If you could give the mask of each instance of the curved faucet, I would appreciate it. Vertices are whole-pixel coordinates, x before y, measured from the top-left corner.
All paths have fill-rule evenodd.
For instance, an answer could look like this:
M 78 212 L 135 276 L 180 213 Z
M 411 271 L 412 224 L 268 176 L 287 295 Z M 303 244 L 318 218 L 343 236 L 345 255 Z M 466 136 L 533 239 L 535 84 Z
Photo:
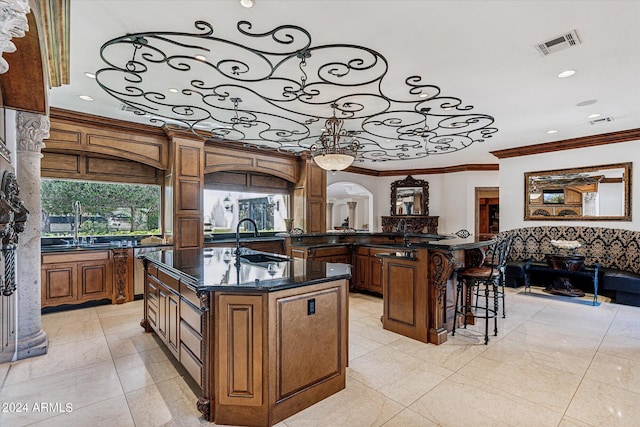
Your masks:
M 81 202 L 76 200 L 73 205 L 74 209 L 74 238 L 73 242 L 76 247 L 79 246 L 79 239 L 78 235 L 81 215 Z
M 405 218 L 401 218 L 398 222 L 397 227 L 397 231 L 401 231 L 400 230 L 401 223 L 403 226 L 403 240 L 404 246 L 408 246 L 408 238 L 407 223 Z
M 236 230 L 236 255 L 240 255 L 240 227 L 243 222 L 249 222 L 253 224 L 254 230 L 254 237 L 258 237 L 260 235 L 259 234 L 256 222 L 251 218 L 246 217 L 240 220 L 237 225 Z

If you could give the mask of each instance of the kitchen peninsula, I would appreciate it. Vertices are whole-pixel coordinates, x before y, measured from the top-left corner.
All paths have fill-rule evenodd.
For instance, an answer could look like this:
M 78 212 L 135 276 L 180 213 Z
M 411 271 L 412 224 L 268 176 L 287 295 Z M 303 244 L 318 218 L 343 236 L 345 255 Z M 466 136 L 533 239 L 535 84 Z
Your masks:
M 348 280 L 351 274 L 349 265 L 290 258 L 244 249 L 240 256 L 236 256 L 234 247 L 196 249 L 164 250 L 141 255 L 145 268 L 144 316 L 141 323 L 147 332 L 155 331 L 171 353 L 184 367 L 200 388 L 198 407 L 207 420 L 220 424 L 258 426 L 270 426 L 344 388 L 346 375 L 348 320 Z
M 351 285 L 352 289 L 374 292 L 382 295 L 384 301 L 383 324 L 384 328 L 421 341 L 439 345 L 447 341 L 448 330 L 451 330 L 455 300 L 455 283 L 454 270 L 480 265 L 484 258 L 483 248 L 491 244 L 493 240 L 475 242 L 474 237 L 462 238 L 451 235 L 412 233 L 377 233 L 359 232 L 355 233 L 315 233 L 291 235 L 286 238 L 285 245 L 290 256 L 332 262 L 344 262 L 354 264 L 355 270 Z

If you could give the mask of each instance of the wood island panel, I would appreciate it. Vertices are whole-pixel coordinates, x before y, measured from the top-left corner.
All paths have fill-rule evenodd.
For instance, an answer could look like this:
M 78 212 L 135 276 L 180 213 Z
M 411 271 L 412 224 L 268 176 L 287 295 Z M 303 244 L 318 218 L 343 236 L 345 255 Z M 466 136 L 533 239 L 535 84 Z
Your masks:
M 218 316 L 217 323 L 217 334 L 220 348 L 217 363 L 219 375 L 216 397 L 220 405 L 262 406 L 263 402 L 262 387 L 262 353 L 263 321 L 262 317 L 263 299 L 260 295 L 232 295 L 222 294 L 217 297 Z
M 339 287 L 325 290 L 287 297 L 277 299 L 277 321 L 279 333 L 276 345 L 279 361 L 277 378 L 278 402 L 325 379 L 340 374 L 341 348 L 340 335 L 334 332 L 339 331 L 341 317 Z M 309 302 L 313 302 L 313 314 L 309 310 Z M 311 340 L 305 338 L 310 335 L 316 338 Z
M 417 251 L 422 253 L 415 259 L 398 257 L 394 258 L 384 258 L 383 269 L 383 293 L 384 297 L 383 306 L 383 328 L 423 342 L 428 342 L 428 312 L 431 308 L 428 303 L 428 296 L 426 251 Z

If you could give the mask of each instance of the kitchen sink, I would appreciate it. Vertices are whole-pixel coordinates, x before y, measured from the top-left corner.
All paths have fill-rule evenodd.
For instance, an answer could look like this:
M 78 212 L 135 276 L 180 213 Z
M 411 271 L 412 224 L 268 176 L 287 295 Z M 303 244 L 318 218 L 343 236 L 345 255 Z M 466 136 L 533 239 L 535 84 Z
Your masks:
M 267 254 L 242 254 L 238 257 L 243 261 L 251 263 L 256 263 L 256 264 L 260 263 L 281 262 L 286 262 L 291 260 L 291 259 L 283 256 L 279 256 Z

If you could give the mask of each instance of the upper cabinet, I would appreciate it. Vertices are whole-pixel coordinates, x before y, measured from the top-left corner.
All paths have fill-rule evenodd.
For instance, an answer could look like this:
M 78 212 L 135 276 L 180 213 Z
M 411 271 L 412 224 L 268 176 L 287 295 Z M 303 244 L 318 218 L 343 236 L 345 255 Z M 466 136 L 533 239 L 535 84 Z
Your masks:
M 625 163 L 568 169 L 532 172 L 525 173 L 525 220 L 608 220 L 631 221 L 631 177 L 632 163 Z

